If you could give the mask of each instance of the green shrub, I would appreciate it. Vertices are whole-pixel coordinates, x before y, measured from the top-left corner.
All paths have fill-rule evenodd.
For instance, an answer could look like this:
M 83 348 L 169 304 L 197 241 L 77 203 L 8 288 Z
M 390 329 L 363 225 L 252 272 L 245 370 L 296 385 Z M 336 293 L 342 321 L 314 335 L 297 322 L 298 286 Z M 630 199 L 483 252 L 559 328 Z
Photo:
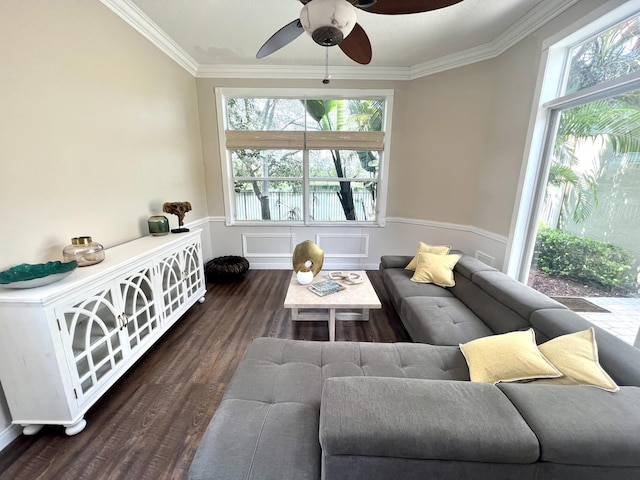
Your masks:
M 591 285 L 610 291 L 615 287 L 628 287 L 635 284 L 635 279 L 632 271 L 633 257 L 625 250 L 612 244 L 585 238 L 559 230 L 540 226 L 537 236 L 534 255 L 534 260 L 540 270 L 547 274 L 565 277 L 579 283 Z

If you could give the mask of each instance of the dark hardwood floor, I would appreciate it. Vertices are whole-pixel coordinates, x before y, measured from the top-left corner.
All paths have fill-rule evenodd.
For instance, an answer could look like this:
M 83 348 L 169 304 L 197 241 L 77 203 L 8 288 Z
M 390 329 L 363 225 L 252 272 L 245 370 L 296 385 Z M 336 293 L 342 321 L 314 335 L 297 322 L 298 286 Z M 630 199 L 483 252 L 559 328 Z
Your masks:
M 229 284 L 209 284 L 206 302 L 194 306 L 86 415 L 87 428 L 75 437 L 66 437 L 62 427 L 46 427 L 35 436 L 29 437 L 22 435 L 0 453 L 0 480 L 71 479 L 184 479 L 201 438 L 239 361 L 254 338 L 264 336 L 328 342 L 327 322 L 291 322 L 290 311 L 282 307 L 291 272 L 283 270 L 250 270 L 242 281 Z M 383 304 L 382 310 L 372 310 L 369 322 L 337 322 L 336 341 L 384 342 L 411 341 L 389 301 L 377 271 L 369 271 L 369 276 Z

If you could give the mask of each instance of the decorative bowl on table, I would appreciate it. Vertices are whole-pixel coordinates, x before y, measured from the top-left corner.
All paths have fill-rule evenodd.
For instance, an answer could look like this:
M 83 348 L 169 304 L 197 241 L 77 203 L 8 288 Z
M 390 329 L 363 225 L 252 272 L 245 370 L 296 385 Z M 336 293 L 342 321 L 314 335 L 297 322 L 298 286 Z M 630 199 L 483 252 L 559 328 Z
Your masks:
M 74 260 L 67 262 L 54 261 L 41 264 L 21 264 L 10 268 L 0 273 L 0 287 L 18 289 L 39 287 L 53 283 L 62 279 L 71 274 L 77 266 L 77 262 Z

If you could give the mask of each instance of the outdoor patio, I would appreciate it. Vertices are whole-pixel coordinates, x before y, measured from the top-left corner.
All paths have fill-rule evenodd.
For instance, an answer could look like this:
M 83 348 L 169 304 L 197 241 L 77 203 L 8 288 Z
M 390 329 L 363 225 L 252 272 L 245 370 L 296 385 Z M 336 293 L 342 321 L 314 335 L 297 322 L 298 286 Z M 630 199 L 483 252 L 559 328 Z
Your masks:
M 584 297 L 590 302 L 609 311 L 611 313 L 603 313 L 579 312 L 579 314 L 593 323 L 602 328 L 617 336 L 626 342 L 633 345 L 636 342 L 636 348 L 640 346 L 636 341 L 636 337 L 640 328 L 640 298 L 593 297 Z

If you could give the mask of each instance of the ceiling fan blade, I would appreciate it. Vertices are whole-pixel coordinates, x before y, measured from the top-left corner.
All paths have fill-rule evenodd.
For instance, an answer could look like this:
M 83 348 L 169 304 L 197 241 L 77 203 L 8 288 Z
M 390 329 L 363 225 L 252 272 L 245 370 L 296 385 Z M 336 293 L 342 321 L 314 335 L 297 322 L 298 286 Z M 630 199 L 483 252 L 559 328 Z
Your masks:
M 264 44 L 256 54 L 256 58 L 259 59 L 263 58 L 271 54 L 290 43 L 303 33 L 304 29 L 298 18 L 283 27 L 270 37 Z
M 368 9 L 369 7 L 377 2 L 377 0 L 353 0 L 352 2 L 354 6 L 354 7 L 364 9 Z M 354 1 L 356 2 L 354 4 L 353 1 Z
M 339 45 L 340 49 L 350 58 L 356 62 L 365 65 L 370 63 L 372 56 L 371 44 L 367 35 L 363 28 L 356 22 L 354 29 Z
M 463 0 L 376 0 L 378 1 L 374 4 L 365 8 L 364 11 L 380 14 L 394 15 L 397 14 L 407 14 L 423 12 L 439 9 L 453 5 L 462 1 Z

